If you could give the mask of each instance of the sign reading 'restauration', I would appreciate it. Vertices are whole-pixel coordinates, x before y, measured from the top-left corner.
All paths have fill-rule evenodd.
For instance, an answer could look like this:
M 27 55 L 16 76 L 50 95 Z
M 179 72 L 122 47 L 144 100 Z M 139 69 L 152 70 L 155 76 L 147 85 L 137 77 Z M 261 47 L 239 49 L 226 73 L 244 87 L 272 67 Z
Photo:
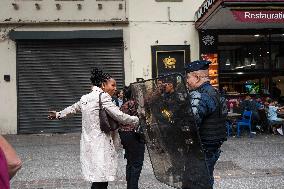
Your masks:
M 284 11 L 271 11 L 261 10 L 247 11 L 241 10 L 243 11 L 236 10 L 232 11 L 232 12 L 236 20 L 242 22 L 250 22 L 265 23 L 269 22 L 280 23 L 284 22 Z

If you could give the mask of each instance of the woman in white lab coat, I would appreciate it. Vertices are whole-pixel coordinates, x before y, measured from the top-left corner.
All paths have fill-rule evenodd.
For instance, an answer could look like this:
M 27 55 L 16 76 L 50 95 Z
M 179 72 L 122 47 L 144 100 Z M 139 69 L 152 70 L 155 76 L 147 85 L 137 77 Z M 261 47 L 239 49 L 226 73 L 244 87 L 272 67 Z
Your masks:
M 99 94 L 102 93 L 101 98 L 102 105 L 112 118 L 123 124 L 132 124 L 137 125 L 139 121 L 138 117 L 134 116 L 130 116 L 120 111 L 118 107 L 112 103 L 112 96 L 116 90 L 116 81 L 109 75 L 95 68 L 91 73 L 91 81 L 93 85 L 92 92 L 81 97 L 81 100 L 59 112 L 51 111 L 48 118 L 51 119 L 61 119 L 78 112 L 82 112 L 82 131 L 80 145 L 80 157 L 83 176 L 85 180 L 92 182 L 92 186 L 91 189 L 106 189 L 108 185 L 108 181 L 113 181 L 116 179 L 117 165 L 117 152 L 116 152 L 111 134 L 107 134 L 101 131 L 100 127 L 99 112 Z

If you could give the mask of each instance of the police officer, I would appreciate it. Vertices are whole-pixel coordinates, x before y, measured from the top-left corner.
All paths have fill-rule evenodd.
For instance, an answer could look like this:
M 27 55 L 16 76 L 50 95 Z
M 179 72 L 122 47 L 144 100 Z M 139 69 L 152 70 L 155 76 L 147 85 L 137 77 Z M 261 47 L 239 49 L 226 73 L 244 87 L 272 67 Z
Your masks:
M 226 139 L 226 132 L 225 121 L 227 114 L 227 110 L 224 97 L 223 99 L 220 94 L 210 83 L 209 74 L 208 69 L 211 62 L 207 61 L 196 61 L 189 63 L 187 63 L 185 68 L 187 79 L 187 85 L 191 99 L 192 112 L 193 112 L 199 132 L 203 149 L 205 153 L 205 159 L 206 163 L 210 176 L 210 184 L 213 189 L 214 179 L 213 175 L 214 167 L 220 155 L 220 148 L 222 144 Z

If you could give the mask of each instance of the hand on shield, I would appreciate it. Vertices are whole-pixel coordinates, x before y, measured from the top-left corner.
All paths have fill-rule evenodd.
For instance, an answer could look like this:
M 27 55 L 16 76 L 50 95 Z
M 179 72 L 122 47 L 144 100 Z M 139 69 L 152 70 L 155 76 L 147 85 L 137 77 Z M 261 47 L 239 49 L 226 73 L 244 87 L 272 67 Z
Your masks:
M 145 117 L 145 111 L 142 109 L 141 111 L 137 111 L 138 113 L 139 120 L 140 119 L 144 119 Z

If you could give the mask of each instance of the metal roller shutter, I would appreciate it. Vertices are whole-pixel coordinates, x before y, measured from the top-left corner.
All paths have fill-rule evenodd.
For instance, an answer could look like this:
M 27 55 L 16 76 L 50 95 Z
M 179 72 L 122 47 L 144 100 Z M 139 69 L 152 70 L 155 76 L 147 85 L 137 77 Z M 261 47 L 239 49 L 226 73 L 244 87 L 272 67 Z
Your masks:
M 91 90 L 90 72 L 93 67 L 98 67 L 111 74 L 116 80 L 118 85 L 118 89 L 123 87 L 124 81 L 123 50 L 123 43 L 122 39 L 88 39 L 72 40 L 21 40 L 17 41 L 17 70 L 18 92 L 18 133 L 41 133 L 64 132 L 73 132 L 81 130 L 81 114 L 76 115 L 66 120 L 54 121 L 47 120 L 48 110 L 60 110 L 78 101 L 82 95 L 87 94 Z

